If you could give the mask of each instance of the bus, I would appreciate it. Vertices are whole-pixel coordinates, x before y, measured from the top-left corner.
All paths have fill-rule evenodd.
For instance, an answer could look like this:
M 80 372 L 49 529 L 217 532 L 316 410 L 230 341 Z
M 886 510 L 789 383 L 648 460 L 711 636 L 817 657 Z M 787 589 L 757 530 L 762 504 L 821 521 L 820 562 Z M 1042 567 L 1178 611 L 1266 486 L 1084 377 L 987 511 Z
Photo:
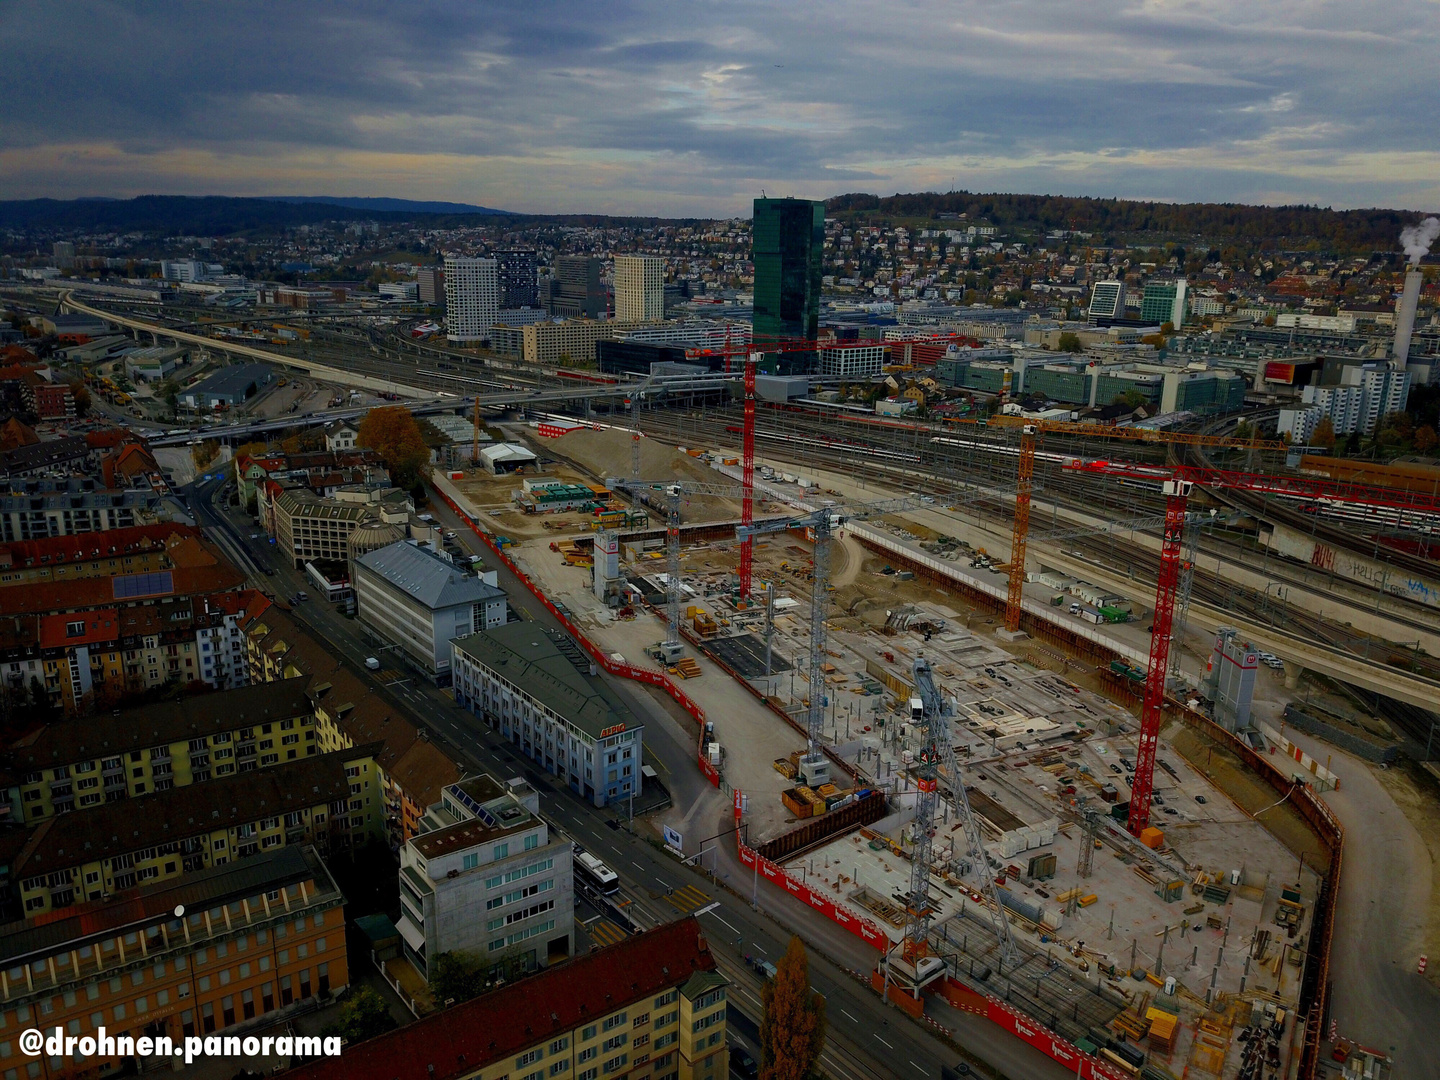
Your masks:
M 576 870 L 586 882 L 605 895 L 613 895 L 619 891 L 619 881 L 617 875 L 596 857 L 587 853 L 575 855 L 574 864 Z

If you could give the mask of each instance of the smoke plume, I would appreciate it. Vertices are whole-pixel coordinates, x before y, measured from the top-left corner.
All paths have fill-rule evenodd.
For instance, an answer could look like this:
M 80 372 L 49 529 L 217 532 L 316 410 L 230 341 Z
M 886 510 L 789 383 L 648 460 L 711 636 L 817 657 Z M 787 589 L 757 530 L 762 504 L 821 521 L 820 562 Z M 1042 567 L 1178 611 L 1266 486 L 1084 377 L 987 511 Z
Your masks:
M 1440 235 L 1440 218 L 1432 216 L 1415 225 L 1404 228 L 1400 235 L 1400 241 L 1411 265 L 1418 264 L 1421 258 L 1429 253 L 1430 247 Z

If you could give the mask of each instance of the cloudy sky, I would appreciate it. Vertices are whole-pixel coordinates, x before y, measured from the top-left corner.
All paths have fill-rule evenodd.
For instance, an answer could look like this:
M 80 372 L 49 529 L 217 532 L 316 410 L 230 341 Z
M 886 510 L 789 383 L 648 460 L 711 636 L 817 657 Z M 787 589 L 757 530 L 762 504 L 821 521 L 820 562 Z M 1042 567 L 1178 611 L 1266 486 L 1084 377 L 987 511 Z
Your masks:
M 0 15 L 0 198 L 205 194 L 330 194 L 454 200 L 521 211 L 720 215 L 745 212 L 759 191 L 817 198 L 849 191 L 967 190 L 1426 209 L 1440 208 L 1440 80 L 1435 76 L 1440 6 L 1435 0 L 914 0 L 772 0 L 359 2 L 129 3 L 5 0 Z

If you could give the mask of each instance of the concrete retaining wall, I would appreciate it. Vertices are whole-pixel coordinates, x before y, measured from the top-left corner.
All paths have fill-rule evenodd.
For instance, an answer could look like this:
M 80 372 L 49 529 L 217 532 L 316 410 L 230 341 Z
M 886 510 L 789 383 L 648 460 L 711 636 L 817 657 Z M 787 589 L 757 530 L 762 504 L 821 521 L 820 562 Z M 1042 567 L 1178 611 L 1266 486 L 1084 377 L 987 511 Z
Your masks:
M 1399 747 L 1395 744 L 1376 744 L 1360 738 L 1300 710 L 1291 702 L 1284 710 L 1285 722 L 1296 729 L 1325 740 L 1365 760 L 1387 764 L 1397 760 Z

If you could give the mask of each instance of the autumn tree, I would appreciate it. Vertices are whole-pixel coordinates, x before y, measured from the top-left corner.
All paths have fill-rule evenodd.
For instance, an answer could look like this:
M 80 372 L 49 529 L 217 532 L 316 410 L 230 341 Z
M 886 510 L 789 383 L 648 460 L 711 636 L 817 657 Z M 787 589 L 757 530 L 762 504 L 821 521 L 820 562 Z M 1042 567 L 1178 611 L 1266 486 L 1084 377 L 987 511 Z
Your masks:
M 198 444 L 191 449 L 192 460 L 198 469 L 203 469 L 209 466 L 218 456 L 220 452 L 220 445 L 214 440 L 207 440 Z
M 1311 444 L 1333 452 L 1336 441 L 1336 434 L 1332 419 L 1328 416 L 1320 418 L 1310 438 Z
M 815 1075 L 825 1036 L 825 999 L 811 990 L 808 975 L 808 961 L 804 946 L 798 937 L 792 936 L 785 954 L 776 966 L 776 974 L 762 987 L 761 1060 L 760 1080 L 804 1080 Z
M 76 379 L 69 384 L 74 402 L 77 416 L 83 418 L 90 412 L 92 401 L 90 392 L 82 380 Z
M 389 471 L 392 483 L 409 491 L 418 487 L 425 474 L 429 461 L 429 452 L 413 415 L 404 406 L 387 406 L 370 409 L 359 425 L 357 441 L 360 446 L 376 450 Z
M 1079 353 L 1082 349 L 1082 344 L 1078 335 L 1073 332 L 1066 331 L 1061 333 L 1058 340 L 1058 346 L 1060 351 L 1070 353 Z
M 1440 442 L 1440 438 L 1434 428 L 1427 425 L 1423 425 L 1415 429 L 1413 439 L 1413 445 L 1416 452 L 1427 455 L 1432 453 Z
M 322 1034 L 340 1036 L 348 1043 L 361 1042 L 384 1033 L 398 1026 L 381 995 L 371 987 L 362 985 L 347 990 L 342 998 L 338 1020 L 323 1029 Z

